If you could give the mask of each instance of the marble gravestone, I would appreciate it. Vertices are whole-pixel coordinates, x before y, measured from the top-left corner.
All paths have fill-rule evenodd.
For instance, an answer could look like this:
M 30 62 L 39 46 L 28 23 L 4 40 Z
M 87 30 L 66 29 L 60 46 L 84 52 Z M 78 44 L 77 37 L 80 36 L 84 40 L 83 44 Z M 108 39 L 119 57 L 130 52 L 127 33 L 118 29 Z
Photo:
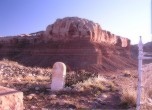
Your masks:
M 66 65 L 64 63 L 60 62 L 56 62 L 53 66 L 52 73 L 52 80 L 51 87 L 51 91 L 58 91 L 63 89 L 65 84 L 66 70 Z

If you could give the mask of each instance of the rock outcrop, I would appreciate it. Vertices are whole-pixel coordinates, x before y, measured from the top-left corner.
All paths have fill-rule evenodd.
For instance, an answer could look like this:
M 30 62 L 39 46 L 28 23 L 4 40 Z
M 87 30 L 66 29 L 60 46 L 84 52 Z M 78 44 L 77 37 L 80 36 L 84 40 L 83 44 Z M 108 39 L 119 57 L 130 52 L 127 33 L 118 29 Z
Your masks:
M 123 38 L 114 34 L 113 34 L 108 31 L 102 30 L 99 24 L 97 23 L 95 23 L 86 19 L 84 19 L 76 17 L 68 17 L 61 19 L 57 19 L 55 23 L 50 25 L 46 28 L 45 35 L 46 37 L 51 39 L 55 41 L 61 40 L 64 41 L 76 39 L 88 39 L 88 40 L 93 42 L 100 43 L 104 42 L 110 44 L 129 48 L 130 46 L 130 40 L 126 38 Z
M 76 17 L 66 17 L 68 18 L 59 19 L 53 24 L 49 25 L 46 29 L 46 31 L 40 31 L 35 33 L 18 35 L 17 36 L 7 37 L 0 38 L 0 59 L 6 58 L 17 61 L 25 65 L 29 66 L 50 67 L 56 62 L 63 62 L 66 64 L 67 68 L 76 69 L 84 68 L 92 71 L 96 69 L 97 71 L 110 70 L 115 70 L 119 68 L 128 67 L 132 67 L 136 65 L 130 57 L 130 40 L 113 34 L 108 31 L 101 29 L 100 25 L 91 21 L 84 19 Z M 90 66 L 94 68 L 92 70 Z

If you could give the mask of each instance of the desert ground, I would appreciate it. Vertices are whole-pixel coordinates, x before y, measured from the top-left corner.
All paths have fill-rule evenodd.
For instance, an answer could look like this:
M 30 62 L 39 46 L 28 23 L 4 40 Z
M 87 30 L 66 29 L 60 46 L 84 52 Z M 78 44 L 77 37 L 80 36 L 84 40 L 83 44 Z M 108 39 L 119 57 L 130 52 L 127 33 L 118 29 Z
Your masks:
M 75 71 L 71 71 L 67 72 L 66 78 L 66 82 L 64 90 L 57 92 L 52 92 L 50 88 L 51 79 L 52 77 L 51 68 L 42 68 L 32 67 L 34 68 L 24 66 L 15 62 L 5 59 L 0 62 L 0 69 L 1 77 L 0 84 L 3 86 L 15 89 L 24 92 L 24 110 L 40 110 L 63 109 L 94 109 L 109 110 L 128 109 L 130 110 L 135 109 L 136 103 L 137 91 L 137 79 L 138 75 L 137 72 L 137 68 L 121 70 L 110 72 L 91 73 L 84 70 Z M 152 103 L 152 94 L 151 81 L 152 77 L 151 73 L 152 69 L 152 64 L 145 64 L 143 67 L 143 84 L 146 85 L 145 88 L 146 91 L 144 95 L 146 100 L 148 100 L 146 106 L 144 104 L 143 106 L 145 110 L 150 110 Z

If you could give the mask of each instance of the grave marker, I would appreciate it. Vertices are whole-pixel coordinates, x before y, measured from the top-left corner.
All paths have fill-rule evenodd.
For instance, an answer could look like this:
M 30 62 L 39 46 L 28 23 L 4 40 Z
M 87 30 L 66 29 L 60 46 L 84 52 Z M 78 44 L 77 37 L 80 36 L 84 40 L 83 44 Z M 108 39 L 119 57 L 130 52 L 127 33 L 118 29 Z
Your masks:
M 51 90 L 54 91 L 58 91 L 63 89 L 65 84 L 66 70 L 66 65 L 64 63 L 60 62 L 56 62 L 53 66 L 52 73 L 52 77 Z

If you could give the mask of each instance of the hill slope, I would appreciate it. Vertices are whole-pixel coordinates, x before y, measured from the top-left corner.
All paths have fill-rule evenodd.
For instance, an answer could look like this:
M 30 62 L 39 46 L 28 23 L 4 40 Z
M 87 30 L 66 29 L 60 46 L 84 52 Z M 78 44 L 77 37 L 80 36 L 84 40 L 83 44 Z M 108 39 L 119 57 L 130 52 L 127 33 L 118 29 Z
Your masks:
M 131 55 L 133 58 L 137 60 L 138 56 L 138 45 L 136 44 L 137 45 L 132 45 L 131 48 Z M 149 43 L 144 44 L 143 49 L 144 52 L 152 52 L 152 42 L 147 42 Z M 144 60 L 143 63 L 145 64 L 152 63 L 152 60 L 150 59 L 146 60 Z
M 130 53 L 130 40 L 113 34 L 108 31 L 101 29 L 100 25 L 91 21 L 84 19 L 76 17 L 68 17 L 61 19 L 57 19 L 55 23 L 48 26 L 45 31 L 41 31 L 36 33 L 28 34 L 30 35 L 24 34 L 16 36 L 0 38 L 0 57 L 1 59 L 5 58 L 16 61 L 24 65 L 29 66 L 48 67 L 52 66 L 55 62 L 60 61 L 64 62 L 67 66 L 69 70 L 78 69 L 86 69 L 89 71 L 97 71 L 95 72 L 104 71 L 113 71 L 118 69 L 122 69 L 128 67 L 136 67 L 136 62 L 131 58 Z

